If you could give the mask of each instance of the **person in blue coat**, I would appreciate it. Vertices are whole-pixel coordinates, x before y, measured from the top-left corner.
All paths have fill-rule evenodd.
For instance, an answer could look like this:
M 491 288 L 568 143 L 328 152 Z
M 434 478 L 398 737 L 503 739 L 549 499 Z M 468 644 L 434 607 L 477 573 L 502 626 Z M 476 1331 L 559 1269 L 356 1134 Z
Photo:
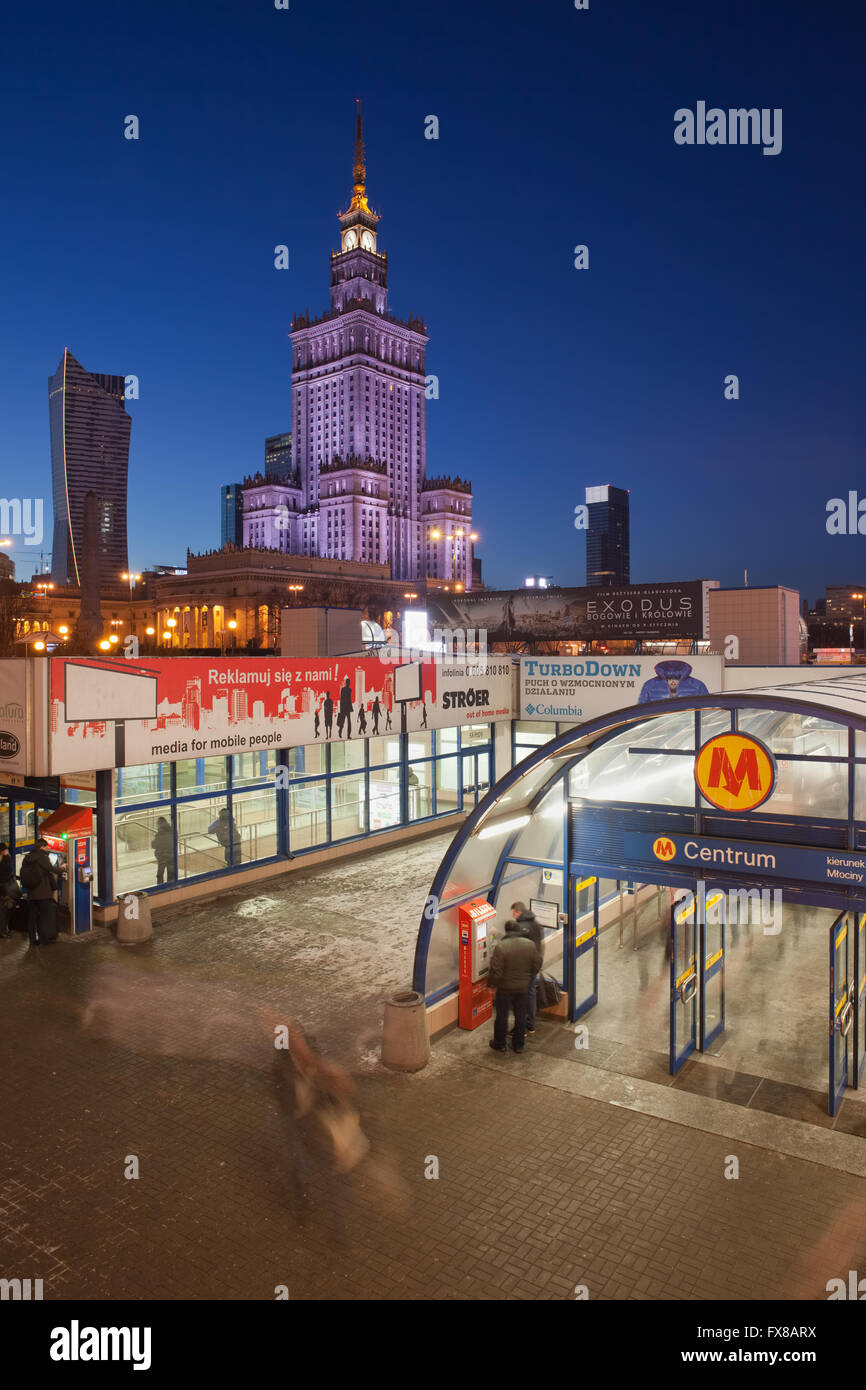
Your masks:
M 639 694 L 638 703 L 700 695 L 709 693 L 705 684 L 691 675 L 692 667 L 687 662 L 675 659 L 668 659 L 660 662 L 654 667 L 656 675 L 645 682 Z

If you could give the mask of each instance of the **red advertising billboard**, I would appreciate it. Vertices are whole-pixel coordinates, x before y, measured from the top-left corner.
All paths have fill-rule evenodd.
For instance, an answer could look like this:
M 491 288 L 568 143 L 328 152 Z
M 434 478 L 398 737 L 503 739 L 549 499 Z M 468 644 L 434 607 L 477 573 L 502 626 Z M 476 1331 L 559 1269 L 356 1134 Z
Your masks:
M 131 765 L 346 740 L 510 718 L 512 714 L 512 671 L 510 659 L 482 658 L 445 664 L 430 660 L 395 664 L 375 658 L 193 658 L 173 657 L 103 661 L 73 658 L 51 659 L 49 699 L 50 773 L 115 767 L 117 759 L 116 727 L 123 725 L 125 765 Z

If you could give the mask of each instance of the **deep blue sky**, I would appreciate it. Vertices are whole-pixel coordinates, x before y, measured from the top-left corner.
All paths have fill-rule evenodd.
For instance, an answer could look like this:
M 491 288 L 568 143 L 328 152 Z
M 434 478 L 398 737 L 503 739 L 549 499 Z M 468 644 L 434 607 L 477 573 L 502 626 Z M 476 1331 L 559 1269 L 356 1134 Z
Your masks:
M 551 573 L 560 584 L 584 582 L 584 539 L 571 522 L 585 485 L 610 482 L 632 489 L 632 579 L 715 577 L 726 583 L 789 583 L 814 600 L 826 583 L 866 583 L 866 537 L 827 537 L 826 499 L 859 487 L 864 495 L 863 53 L 866 25 L 860 0 L 821 6 L 809 0 L 596 0 L 582 13 L 569 0 L 293 1 L 287 13 L 265 0 L 50 4 L 6 9 L 0 74 L 2 310 L 0 314 L 0 495 L 51 495 L 46 381 L 66 344 L 89 370 L 138 374 L 142 399 L 131 403 L 130 555 L 133 566 L 183 562 L 186 550 L 219 545 L 218 486 L 260 466 L 264 436 L 290 427 L 288 328 L 293 310 L 328 306 L 328 251 L 337 244 L 336 212 L 350 199 L 354 97 L 364 100 L 370 204 L 381 213 L 380 246 L 389 251 L 391 309 L 424 313 L 430 335 L 427 369 L 440 377 L 441 398 L 428 404 L 428 471 L 470 476 L 487 583 L 519 583 L 528 572 Z M 783 108 L 783 152 L 770 158 L 757 147 L 678 147 L 673 138 L 675 109 L 708 105 Z M 424 140 L 424 117 L 433 112 L 442 122 L 439 142 Z M 292 269 L 273 269 L 274 244 L 289 244 Z M 575 244 L 590 245 L 590 271 L 572 269 Z M 123 139 L 123 116 L 140 116 L 141 141 Z M 741 400 L 724 400 L 723 377 L 740 375 Z

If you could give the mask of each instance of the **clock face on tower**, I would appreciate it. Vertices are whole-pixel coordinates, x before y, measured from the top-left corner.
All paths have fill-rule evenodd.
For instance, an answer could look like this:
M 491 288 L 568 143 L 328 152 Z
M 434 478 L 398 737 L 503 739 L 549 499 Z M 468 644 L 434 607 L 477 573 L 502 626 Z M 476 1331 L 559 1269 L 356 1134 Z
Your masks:
M 356 234 L 352 229 L 344 234 L 343 245 L 344 252 L 354 249 L 356 245 Z
M 364 231 L 361 238 L 361 244 L 364 250 L 373 250 L 374 246 L 374 239 L 372 233 L 368 231 Z

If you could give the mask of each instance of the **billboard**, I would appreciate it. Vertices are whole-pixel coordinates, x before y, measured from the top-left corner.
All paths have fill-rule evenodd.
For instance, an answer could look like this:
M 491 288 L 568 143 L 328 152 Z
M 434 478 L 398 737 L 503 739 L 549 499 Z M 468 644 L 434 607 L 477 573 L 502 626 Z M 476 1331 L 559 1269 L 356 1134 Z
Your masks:
M 622 586 L 617 588 L 558 588 L 471 592 L 467 594 L 429 594 L 430 624 L 487 631 L 487 642 L 548 640 L 559 641 L 658 638 L 701 638 L 703 634 L 703 580 Z
M 723 663 L 721 656 L 699 656 L 684 658 L 667 658 L 616 654 L 573 657 L 520 657 L 520 718 L 524 720 L 556 720 L 582 722 L 616 709 L 642 703 L 718 692 L 722 689 Z
M 26 690 L 26 662 L 22 659 L 0 660 L 0 782 L 4 781 L 4 774 L 24 774 L 30 771 L 27 763 Z
M 110 768 L 117 764 L 117 727 L 122 725 L 125 744 L 122 762 L 131 765 L 290 747 L 445 727 L 513 717 L 511 659 L 483 658 L 444 664 L 426 660 L 400 668 L 377 658 L 173 658 L 135 659 L 107 663 L 69 658 L 51 658 L 49 682 L 49 763 L 51 774 Z

